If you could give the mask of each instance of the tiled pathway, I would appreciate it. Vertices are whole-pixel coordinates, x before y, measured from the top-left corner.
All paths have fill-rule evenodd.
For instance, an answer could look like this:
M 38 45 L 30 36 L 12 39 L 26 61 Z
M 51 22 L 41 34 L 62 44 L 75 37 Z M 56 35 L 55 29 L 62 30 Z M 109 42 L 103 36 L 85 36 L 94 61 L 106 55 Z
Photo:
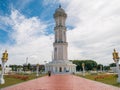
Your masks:
M 19 84 L 12 86 L 2 89 L 3 90 L 120 90 L 120 88 L 119 88 L 112 86 L 97 82 L 86 79 L 79 77 L 71 75 L 67 75 L 68 74 L 64 75 L 53 75 L 50 77 L 47 76 L 33 80 Z

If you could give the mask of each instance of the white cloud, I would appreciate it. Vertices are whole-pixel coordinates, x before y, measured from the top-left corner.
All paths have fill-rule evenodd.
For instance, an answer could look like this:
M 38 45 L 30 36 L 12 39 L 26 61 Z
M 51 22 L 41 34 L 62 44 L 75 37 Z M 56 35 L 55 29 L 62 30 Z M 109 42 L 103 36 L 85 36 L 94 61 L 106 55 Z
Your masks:
M 67 25 L 71 25 L 75 28 L 67 32 L 68 36 L 69 46 L 70 51 L 69 54 L 69 58 L 76 59 L 93 59 L 97 61 L 98 63 L 107 64 L 113 62 L 112 57 L 112 53 L 114 48 L 116 48 L 119 52 L 120 50 L 120 46 L 119 48 L 120 40 L 120 35 L 119 37 L 120 29 L 119 31 L 120 25 L 120 12 L 119 14 L 120 7 L 119 5 L 120 1 L 118 0 L 99 0 L 101 1 L 95 0 L 77 0 L 71 1 L 67 0 L 65 1 L 61 0 L 61 1 L 63 4 L 63 6 L 65 6 L 67 14 L 68 14 Z
M 15 39 L 16 39 L 17 43 L 21 44 L 25 44 L 27 41 L 27 43 L 33 40 L 38 37 L 40 37 L 43 33 L 44 35 L 45 31 L 46 25 L 41 21 L 37 17 L 27 18 L 19 13 L 17 10 L 13 10 L 15 11 L 12 11 L 10 18 L 12 21 L 11 25 L 13 26 L 14 34 L 13 32 L 12 38 Z
M 73 29 L 67 31 L 68 46 L 69 54 L 69 59 L 91 59 L 95 60 L 99 63 L 106 64 L 112 63 L 113 62 L 112 57 L 112 53 L 114 48 L 116 48 L 118 52 L 119 50 L 120 52 L 120 46 L 119 48 L 120 40 L 120 35 L 119 37 L 120 29 L 119 31 L 120 25 L 120 4 L 119 6 L 120 1 L 118 0 L 67 0 L 60 0 L 60 2 L 68 15 L 67 21 L 67 25 L 74 27 Z M 4 48 L 8 48 L 9 54 L 10 59 L 9 59 L 8 63 L 15 63 L 20 64 L 25 63 L 26 56 L 27 58 L 28 56 L 30 62 L 36 63 L 39 58 L 39 63 L 43 63 L 46 59 L 46 61 L 50 61 L 53 47 L 52 42 L 53 44 L 53 35 L 46 35 L 46 28 L 49 23 L 46 24 L 45 22 L 41 21 L 38 17 L 34 17 L 28 18 L 26 17 L 16 10 L 13 10 L 10 16 L 2 18 L 2 21 L 5 21 L 6 25 L 8 24 L 12 26 L 13 31 L 11 35 L 10 35 L 12 39 L 13 39 L 17 42 L 12 46 L 6 46 L 5 44 Z M 47 4 L 55 4 L 57 0 L 52 1 L 48 0 L 50 2 L 48 3 L 44 2 L 45 6 Z M 3 46 L 0 46 L 1 47 L 3 48 Z
M 46 26 L 47 24 L 42 21 L 37 17 L 28 18 L 23 15 L 18 11 L 16 10 L 12 10 L 11 15 L 8 17 L 2 16 L 2 21 L 3 21 L 5 25 L 11 26 L 12 30 L 11 34 L 9 36 L 16 41 L 14 45 L 9 45 L 9 44 L 5 46 L 0 46 L 3 48 L 7 48 L 9 53 L 9 57 L 8 64 L 22 64 L 26 62 L 26 57 L 28 57 L 28 62 L 33 63 L 35 63 L 34 64 L 39 62 L 40 63 L 44 63 L 45 60 L 50 61 L 51 59 L 52 45 L 53 39 L 53 35 L 46 35 Z M 32 58 L 30 57 L 36 56 L 36 58 Z M 2 51 L 4 51 L 3 49 Z

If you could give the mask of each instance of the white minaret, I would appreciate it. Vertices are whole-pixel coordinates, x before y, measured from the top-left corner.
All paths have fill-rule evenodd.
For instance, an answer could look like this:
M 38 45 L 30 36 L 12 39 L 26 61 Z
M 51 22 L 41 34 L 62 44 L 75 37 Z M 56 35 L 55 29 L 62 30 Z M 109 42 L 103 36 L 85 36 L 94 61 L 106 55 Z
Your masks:
M 57 8 L 54 14 L 55 24 L 54 30 L 55 34 L 55 40 L 53 44 L 54 52 L 53 58 L 51 62 L 48 63 L 44 66 L 46 66 L 45 69 L 46 72 L 50 71 L 54 73 L 61 73 L 59 74 L 66 73 L 71 73 L 76 72 L 76 65 L 69 61 L 68 58 L 67 50 L 68 44 L 66 40 L 66 28 L 65 23 L 67 16 L 67 15 L 64 10 L 65 9 L 60 8 L 62 7 L 60 5 L 59 8 Z
M 67 60 L 68 59 L 67 56 L 67 49 L 68 43 L 66 41 L 66 28 L 65 23 L 67 16 L 67 15 L 63 9 L 62 9 L 60 5 L 58 9 L 56 9 L 54 16 L 55 22 L 56 24 L 54 29 L 55 33 L 55 40 L 53 44 L 54 48 L 54 60 Z

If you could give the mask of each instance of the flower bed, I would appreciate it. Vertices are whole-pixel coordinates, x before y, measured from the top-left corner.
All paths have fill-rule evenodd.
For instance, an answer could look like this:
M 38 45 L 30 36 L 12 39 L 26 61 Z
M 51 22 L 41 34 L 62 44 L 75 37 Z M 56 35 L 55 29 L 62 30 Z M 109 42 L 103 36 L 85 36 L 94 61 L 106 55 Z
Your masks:
M 103 79 L 113 77 L 115 76 L 116 77 L 118 76 L 111 74 L 106 75 L 108 74 L 104 75 L 99 75 L 94 77 L 94 80 Z
M 28 80 L 29 78 L 29 77 L 24 75 L 20 75 L 14 74 L 16 75 L 7 75 L 8 78 L 14 78 L 24 80 Z

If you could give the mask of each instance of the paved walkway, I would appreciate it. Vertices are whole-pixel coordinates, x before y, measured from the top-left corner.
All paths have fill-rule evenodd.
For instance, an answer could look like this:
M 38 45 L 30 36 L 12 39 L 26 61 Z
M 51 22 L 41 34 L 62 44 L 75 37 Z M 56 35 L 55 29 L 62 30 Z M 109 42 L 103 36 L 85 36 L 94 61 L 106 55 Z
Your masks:
M 120 88 L 119 88 L 112 86 L 97 82 L 86 79 L 79 77 L 71 75 L 53 75 L 50 77 L 47 76 L 33 80 L 26 82 L 22 83 L 12 86 L 2 89 L 3 90 L 120 90 Z

